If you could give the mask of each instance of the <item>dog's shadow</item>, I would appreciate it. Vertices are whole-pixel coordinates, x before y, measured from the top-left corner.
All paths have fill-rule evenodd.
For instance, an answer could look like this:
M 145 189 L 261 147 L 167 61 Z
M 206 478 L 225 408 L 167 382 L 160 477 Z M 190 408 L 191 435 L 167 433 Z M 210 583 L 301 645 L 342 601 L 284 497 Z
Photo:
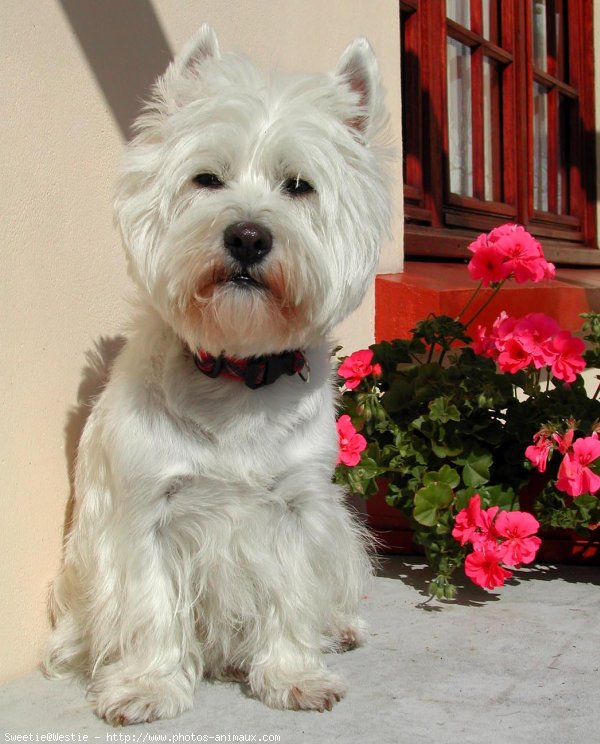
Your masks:
M 75 465 L 79 443 L 84 427 L 96 400 L 103 390 L 109 378 L 113 364 L 123 347 L 126 339 L 122 336 L 102 337 L 89 349 L 85 353 L 86 363 L 82 371 L 82 376 L 77 395 L 77 404 L 72 407 L 68 413 L 65 428 L 65 451 L 67 463 L 69 482 L 69 495 L 65 511 L 63 527 L 63 542 L 67 537 L 71 528 L 73 518 L 75 502 Z

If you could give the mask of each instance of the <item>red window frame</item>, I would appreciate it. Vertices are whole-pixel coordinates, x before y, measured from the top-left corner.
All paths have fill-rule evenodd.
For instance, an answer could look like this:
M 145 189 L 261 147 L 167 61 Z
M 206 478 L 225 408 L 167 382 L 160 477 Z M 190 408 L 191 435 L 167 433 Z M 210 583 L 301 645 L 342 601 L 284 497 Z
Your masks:
M 445 0 L 401 0 L 404 175 L 405 227 L 405 255 L 465 257 L 473 236 L 502 222 L 518 221 L 544 242 L 545 252 L 551 260 L 567 263 L 600 264 L 600 253 L 597 249 L 594 140 L 595 136 L 592 3 L 588 0 L 547 0 L 549 24 L 558 14 L 568 12 L 565 34 L 558 36 L 558 47 L 549 42 L 546 70 L 533 65 L 532 0 L 490 0 L 490 38 L 483 37 L 482 0 L 470 0 L 470 28 L 447 18 Z M 446 74 L 448 37 L 470 49 L 473 181 L 471 197 L 450 192 L 448 107 Z M 548 210 L 537 209 L 534 204 L 534 82 L 548 92 L 547 107 L 547 190 Z M 482 66 L 485 58 L 501 71 L 491 87 L 492 162 L 492 198 L 484 199 L 483 173 Z M 556 183 L 561 178 L 560 204 Z M 562 138 L 557 137 L 561 113 Z M 547 38 L 556 38 L 553 27 Z

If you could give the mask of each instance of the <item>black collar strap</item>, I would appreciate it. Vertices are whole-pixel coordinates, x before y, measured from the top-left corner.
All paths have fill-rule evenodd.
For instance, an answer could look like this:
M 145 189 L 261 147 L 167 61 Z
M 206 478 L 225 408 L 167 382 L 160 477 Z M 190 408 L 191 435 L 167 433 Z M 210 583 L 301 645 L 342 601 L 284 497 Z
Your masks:
M 222 354 L 217 357 L 212 356 L 206 352 L 200 350 L 194 354 L 194 361 L 198 369 L 204 374 L 212 378 L 216 378 L 220 376 L 241 381 L 252 390 L 274 383 L 283 374 L 290 376 L 298 374 L 304 381 L 308 381 L 308 366 L 302 351 L 298 350 L 285 352 L 278 354 L 240 359 L 227 357 Z

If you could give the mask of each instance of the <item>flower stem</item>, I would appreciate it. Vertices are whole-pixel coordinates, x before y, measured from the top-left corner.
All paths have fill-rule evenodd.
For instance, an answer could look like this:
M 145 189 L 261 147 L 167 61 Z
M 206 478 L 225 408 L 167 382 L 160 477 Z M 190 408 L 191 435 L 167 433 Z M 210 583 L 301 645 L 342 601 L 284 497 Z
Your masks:
M 504 284 L 506 280 L 502 279 L 498 284 L 490 296 L 479 308 L 476 312 L 470 319 L 470 320 L 464 323 L 465 328 L 468 328 L 483 311 L 493 300 Z
M 465 305 L 456 317 L 455 320 L 459 322 L 461 318 L 470 306 L 481 289 L 483 284 L 483 280 L 480 280 L 479 285 L 477 286 Z
M 592 395 L 592 400 L 596 400 L 598 395 L 600 392 L 600 382 L 598 386 L 596 389 L 593 396 Z
M 423 601 L 418 603 L 416 606 L 420 609 L 429 609 L 428 607 L 429 603 L 436 599 L 436 597 L 435 592 L 432 592 L 427 599 Z
M 436 344 L 437 343 L 433 342 L 430 347 L 429 353 L 426 364 L 430 364 L 432 360 Z

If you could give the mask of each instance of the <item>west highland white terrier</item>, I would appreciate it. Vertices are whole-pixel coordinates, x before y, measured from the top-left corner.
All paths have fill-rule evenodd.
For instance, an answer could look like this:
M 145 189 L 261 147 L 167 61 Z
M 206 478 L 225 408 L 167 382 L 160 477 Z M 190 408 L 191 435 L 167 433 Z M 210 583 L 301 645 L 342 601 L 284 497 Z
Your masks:
M 374 276 L 382 232 L 387 229 L 391 209 L 387 168 L 386 117 L 376 59 L 366 39 L 352 42 L 331 74 L 265 79 L 244 57 L 220 54 L 215 33 L 204 25 L 156 83 L 152 99 L 137 122 L 137 135 L 127 147 L 114 205 L 131 275 L 138 289 L 139 307 L 127 341 L 83 430 L 76 467 L 74 521 L 65 546 L 64 568 L 52 586 L 51 608 L 54 624 L 44 665 L 49 675 L 84 674 L 97 714 L 116 726 L 175 716 L 192 706 L 196 682 L 202 677 L 243 680 L 249 692 L 274 708 L 329 710 L 345 693 L 344 683 L 324 665 L 322 651 L 350 649 L 364 640 L 365 628 L 358 616 L 361 595 L 371 572 L 366 533 L 348 512 L 332 474 L 338 454 L 329 337 L 336 324 L 358 306 Z

